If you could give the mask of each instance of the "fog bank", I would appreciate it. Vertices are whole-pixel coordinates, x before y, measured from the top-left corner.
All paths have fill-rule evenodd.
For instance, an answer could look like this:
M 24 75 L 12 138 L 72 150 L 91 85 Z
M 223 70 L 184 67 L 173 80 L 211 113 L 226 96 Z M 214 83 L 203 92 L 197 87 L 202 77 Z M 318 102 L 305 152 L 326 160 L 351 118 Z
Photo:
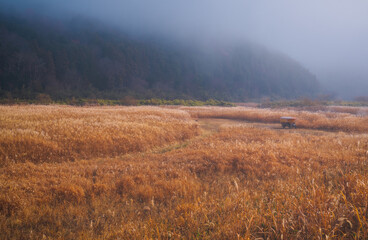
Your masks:
M 205 43 L 218 42 L 240 42 L 249 40 L 282 52 L 297 60 L 318 77 L 327 90 L 335 91 L 339 97 L 350 98 L 368 93 L 368 43 L 368 1 L 326 0 L 322 1 L 314 0 L 305 1 L 285 0 L 272 1 L 268 0 L 259 0 L 255 1 L 245 0 L 222 1 L 218 0 L 189 0 L 183 1 L 161 0 L 157 1 L 141 0 L 130 1 L 122 0 L 72 0 L 56 1 L 36 0 L 32 1 L 18 0 L 0 0 L 3 6 L 10 6 L 14 9 L 21 9 L 29 12 L 33 11 L 51 15 L 66 16 L 80 15 L 95 18 L 136 34 L 145 35 L 160 35 L 188 42 L 193 41 L 200 41 Z

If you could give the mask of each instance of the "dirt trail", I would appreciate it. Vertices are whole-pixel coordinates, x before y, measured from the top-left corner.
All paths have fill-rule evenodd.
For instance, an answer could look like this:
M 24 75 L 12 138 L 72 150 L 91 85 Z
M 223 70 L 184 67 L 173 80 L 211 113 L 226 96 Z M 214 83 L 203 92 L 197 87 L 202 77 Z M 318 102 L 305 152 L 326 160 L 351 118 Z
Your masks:
M 280 123 L 268 123 L 250 122 L 242 120 L 223 119 L 213 118 L 200 118 L 196 120 L 199 124 L 203 132 L 202 136 L 203 135 L 209 135 L 219 131 L 220 128 L 224 127 L 239 126 L 250 127 L 261 128 L 265 128 L 279 131 L 294 132 L 307 135 L 320 135 L 329 134 L 331 131 L 318 130 L 314 129 L 307 129 L 301 128 L 291 129 L 287 128 L 283 129 Z
M 149 151 L 155 153 L 160 154 L 178 149 L 185 148 L 189 146 L 194 142 L 200 139 L 205 139 L 218 132 L 221 128 L 232 127 L 249 127 L 271 129 L 277 131 L 281 131 L 289 133 L 297 133 L 306 136 L 306 135 L 323 136 L 321 135 L 335 134 L 336 132 L 324 130 L 309 129 L 301 128 L 291 129 L 287 128 L 283 129 L 280 123 L 268 123 L 250 122 L 242 120 L 225 119 L 215 118 L 197 118 L 199 119 L 194 119 L 199 125 L 202 131 L 201 134 L 193 138 L 185 140 L 185 141 L 172 144 L 163 147 L 159 147 Z
M 278 131 L 284 131 L 290 133 L 297 133 L 303 135 L 311 135 L 320 136 L 330 134 L 334 134 L 333 132 L 320 130 L 299 128 L 293 129 L 288 129 L 290 128 L 283 129 L 279 123 L 269 123 L 249 122 L 242 120 L 223 119 L 215 118 L 197 118 L 199 119 L 194 119 L 199 125 L 202 131 L 203 132 L 199 135 L 181 142 L 178 142 L 164 146 L 159 147 L 149 150 L 146 152 L 141 152 L 136 154 L 141 154 L 150 153 L 161 154 L 175 150 L 188 147 L 193 143 L 201 139 L 205 139 L 218 132 L 221 128 L 241 126 L 247 127 L 262 128 L 270 129 Z
M 204 133 L 210 133 L 217 132 L 222 127 L 237 126 L 254 127 L 261 128 L 278 129 L 282 129 L 281 125 L 280 124 L 268 123 L 264 123 L 250 122 L 239 120 L 224 119 L 212 118 L 199 118 L 201 119 L 196 119 Z
M 160 154 L 182 148 L 185 148 L 191 145 L 192 143 L 201 139 L 207 138 L 216 133 L 223 127 L 239 126 L 252 127 L 261 128 L 278 129 L 282 129 L 280 124 L 268 124 L 252 122 L 248 122 L 240 120 L 223 119 L 213 118 L 200 118 L 195 120 L 199 125 L 202 131 L 201 134 L 193 138 L 185 140 L 185 141 L 154 149 L 152 152 Z M 287 130 L 292 131 L 295 129 L 288 129 Z

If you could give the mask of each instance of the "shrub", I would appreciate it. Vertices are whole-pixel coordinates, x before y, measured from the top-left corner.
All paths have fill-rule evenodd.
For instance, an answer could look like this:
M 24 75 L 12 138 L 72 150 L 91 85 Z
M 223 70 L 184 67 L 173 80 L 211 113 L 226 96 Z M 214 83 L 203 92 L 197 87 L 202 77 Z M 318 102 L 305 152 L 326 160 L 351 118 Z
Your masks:
M 51 98 L 48 94 L 41 93 L 37 95 L 36 98 L 36 102 L 39 104 L 51 104 L 53 102 Z
M 124 176 L 115 184 L 117 193 L 120 194 L 130 194 L 135 187 L 135 183 L 131 176 Z
M 74 184 L 68 183 L 63 183 L 63 184 L 53 187 L 52 190 L 54 197 L 55 201 L 58 203 L 77 203 L 79 204 L 85 201 L 85 194 L 84 189 L 80 186 Z

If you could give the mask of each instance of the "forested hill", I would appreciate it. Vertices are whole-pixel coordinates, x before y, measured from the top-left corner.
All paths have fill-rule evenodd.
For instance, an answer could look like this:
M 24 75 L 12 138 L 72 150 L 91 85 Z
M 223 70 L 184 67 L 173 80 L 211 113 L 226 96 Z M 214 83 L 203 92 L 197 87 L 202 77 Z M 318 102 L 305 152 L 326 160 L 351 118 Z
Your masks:
M 210 43 L 204 47 L 155 41 L 129 36 L 120 32 L 85 19 L 62 20 L 53 20 L 43 17 L 19 17 L 2 14 L 0 18 L 0 97 L 10 96 L 30 99 L 39 93 L 46 93 L 54 98 L 81 97 L 120 98 L 128 95 L 138 98 L 183 98 L 231 100 L 238 101 L 263 97 L 273 97 L 292 98 L 313 95 L 317 90 L 317 80 L 313 75 L 296 62 L 287 57 L 250 44 L 241 46 L 217 45 Z

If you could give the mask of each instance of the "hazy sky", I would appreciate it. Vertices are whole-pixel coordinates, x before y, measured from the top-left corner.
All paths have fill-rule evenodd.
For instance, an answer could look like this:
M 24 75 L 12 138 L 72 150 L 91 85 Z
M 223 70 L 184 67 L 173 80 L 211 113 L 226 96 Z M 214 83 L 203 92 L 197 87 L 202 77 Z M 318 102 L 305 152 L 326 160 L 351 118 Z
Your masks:
M 348 97 L 354 94 L 361 95 L 368 95 L 368 0 L 362 0 L 227 0 L 100 0 L 0 0 L 0 2 L 10 2 L 14 5 L 21 5 L 26 8 L 34 7 L 37 11 L 48 12 L 59 11 L 63 9 L 73 14 L 78 14 L 90 16 L 112 23 L 123 28 L 143 33 L 154 34 L 162 34 L 185 40 L 196 39 L 202 39 L 206 41 L 239 41 L 248 39 L 284 53 L 295 59 L 316 75 L 323 84 L 332 83 L 328 88 L 339 92 L 340 96 Z

